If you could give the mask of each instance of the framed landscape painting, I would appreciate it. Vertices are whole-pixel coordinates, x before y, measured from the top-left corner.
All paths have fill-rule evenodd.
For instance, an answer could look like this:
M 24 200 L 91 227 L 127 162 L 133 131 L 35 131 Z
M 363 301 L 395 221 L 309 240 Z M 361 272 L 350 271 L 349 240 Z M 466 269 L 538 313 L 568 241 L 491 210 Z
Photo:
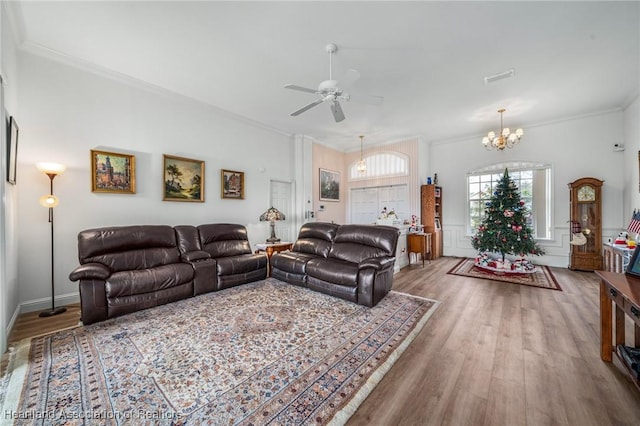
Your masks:
M 164 175 L 163 180 L 164 192 L 163 201 L 204 202 L 204 161 L 168 155 L 163 155 L 163 165 Z
M 321 201 L 340 201 L 340 173 L 338 172 L 328 170 L 320 168 L 319 171 L 319 189 L 320 197 L 319 197 Z
M 226 199 L 244 199 L 244 189 L 245 185 L 244 180 L 244 172 L 226 170 L 222 169 L 221 172 L 221 198 Z
M 92 192 L 106 193 L 135 194 L 135 156 L 127 154 L 118 153 L 94 150 L 91 150 L 92 180 Z

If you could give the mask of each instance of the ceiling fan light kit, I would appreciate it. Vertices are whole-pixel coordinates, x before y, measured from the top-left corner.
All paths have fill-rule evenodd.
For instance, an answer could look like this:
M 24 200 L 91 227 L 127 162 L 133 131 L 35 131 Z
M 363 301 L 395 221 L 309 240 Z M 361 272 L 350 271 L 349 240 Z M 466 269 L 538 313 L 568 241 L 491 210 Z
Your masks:
M 349 101 L 352 97 L 338 86 L 340 84 L 344 87 L 351 84 L 360 78 L 360 74 L 358 71 L 351 69 L 347 71 L 341 80 L 334 80 L 332 72 L 332 56 L 338 49 L 337 44 L 332 43 L 325 45 L 325 49 L 329 55 L 329 79 L 320 82 L 317 90 L 292 84 L 286 84 L 284 87 L 288 89 L 321 95 L 321 97 L 289 114 L 292 116 L 297 116 L 322 103 L 329 101 L 332 114 L 336 122 L 340 122 L 344 120 L 345 116 L 339 101 Z M 383 98 L 378 96 L 371 96 L 363 95 L 355 97 L 354 101 L 378 105 L 382 103 Z

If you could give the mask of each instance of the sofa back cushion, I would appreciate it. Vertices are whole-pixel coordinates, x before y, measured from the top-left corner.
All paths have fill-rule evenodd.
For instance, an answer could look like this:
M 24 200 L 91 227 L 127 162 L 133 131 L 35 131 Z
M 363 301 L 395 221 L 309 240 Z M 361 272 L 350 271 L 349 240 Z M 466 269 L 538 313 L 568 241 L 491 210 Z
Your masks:
M 359 263 L 365 259 L 389 256 L 395 256 L 399 232 L 397 228 L 389 226 L 367 225 L 342 225 L 337 230 L 335 238 L 328 257 L 347 261 L 355 263 Z
M 251 249 L 247 234 L 247 230 L 243 225 L 235 224 L 207 224 L 198 226 L 198 230 L 201 249 L 209 253 L 212 258 L 218 258 L 251 253 Z
M 81 231 L 78 235 L 78 252 L 80 264 L 96 262 L 104 265 L 109 268 L 111 272 L 152 268 L 157 266 L 180 262 L 180 254 L 177 247 L 175 233 L 172 227 L 164 225 L 142 225 L 136 226 L 109 227 Z
M 336 235 L 336 231 L 340 225 L 330 223 L 316 222 L 311 222 L 303 225 L 300 230 L 297 241 L 295 243 L 292 249 L 293 252 L 298 252 L 310 254 L 323 257 L 327 257 L 331 248 L 332 243 Z

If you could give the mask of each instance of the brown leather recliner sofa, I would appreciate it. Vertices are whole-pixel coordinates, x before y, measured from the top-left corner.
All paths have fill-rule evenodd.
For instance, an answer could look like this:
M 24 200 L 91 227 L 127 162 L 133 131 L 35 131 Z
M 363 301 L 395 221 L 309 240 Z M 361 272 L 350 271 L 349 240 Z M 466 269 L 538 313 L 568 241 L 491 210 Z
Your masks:
M 272 277 L 294 284 L 335 296 L 370 307 L 374 306 L 391 290 L 396 249 L 399 233 L 397 228 L 389 226 L 365 225 L 340 225 L 318 222 L 310 222 L 301 227 L 298 238 L 290 252 L 274 253 L 271 258 Z
M 213 291 L 262 279 L 267 275 L 267 258 L 265 254 L 253 254 L 251 250 L 245 226 L 233 224 L 209 224 L 196 227 L 192 226 L 143 225 L 99 228 L 82 231 L 78 236 L 78 253 L 80 265 L 68 277 L 73 281 L 79 281 L 81 306 L 81 320 L 86 325 L 99 321 Z

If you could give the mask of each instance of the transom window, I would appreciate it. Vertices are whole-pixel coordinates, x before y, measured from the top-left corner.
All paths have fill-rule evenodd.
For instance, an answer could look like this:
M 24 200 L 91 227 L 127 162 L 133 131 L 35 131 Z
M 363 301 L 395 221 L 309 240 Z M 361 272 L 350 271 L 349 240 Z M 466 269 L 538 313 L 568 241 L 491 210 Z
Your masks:
M 533 229 L 533 234 L 540 239 L 551 239 L 551 166 L 547 164 L 527 163 L 511 163 L 507 164 L 498 164 L 467 174 L 468 202 L 468 221 L 467 232 L 473 235 L 484 218 L 486 204 L 491 198 L 498 182 L 503 176 L 505 168 L 508 169 L 509 175 L 518 188 L 521 197 L 530 213 L 526 223 Z
M 349 180 L 369 179 L 375 177 L 405 176 L 409 174 L 409 166 L 408 157 L 402 154 L 387 152 L 381 152 L 362 157 L 366 164 L 366 172 L 360 173 L 357 169 L 358 159 L 349 167 Z

